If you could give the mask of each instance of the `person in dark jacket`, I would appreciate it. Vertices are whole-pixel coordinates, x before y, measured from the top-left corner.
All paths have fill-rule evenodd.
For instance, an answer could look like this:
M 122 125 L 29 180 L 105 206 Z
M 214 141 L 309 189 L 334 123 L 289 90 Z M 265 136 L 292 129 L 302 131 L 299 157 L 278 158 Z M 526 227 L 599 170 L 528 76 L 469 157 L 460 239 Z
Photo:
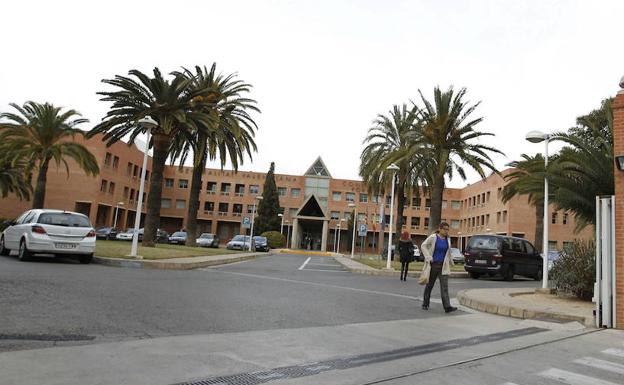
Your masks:
M 400 278 L 402 281 L 406 281 L 407 274 L 410 262 L 414 261 L 413 253 L 414 255 L 414 246 L 411 240 L 408 232 L 403 232 L 400 239 L 399 244 L 399 250 L 401 266 L 401 274 Z

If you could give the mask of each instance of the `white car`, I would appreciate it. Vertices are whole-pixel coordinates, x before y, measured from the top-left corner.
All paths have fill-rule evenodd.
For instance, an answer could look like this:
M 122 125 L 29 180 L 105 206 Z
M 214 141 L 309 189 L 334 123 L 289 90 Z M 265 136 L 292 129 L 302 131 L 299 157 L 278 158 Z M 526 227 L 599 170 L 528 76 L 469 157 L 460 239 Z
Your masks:
M 81 263 L 87 264 L 91 262 L 95 250 L 96 236 L 95 230 L 91 225 L 88 217 L 83 214 L 67 211 L 43 209 L 34 209 L 25 212 L 14 221 L 6 222 L 7 227 L 0 236 L 0 255 L 9 255 L 11 250 L 17 250 L 19 259 L 23 261 L 27 260 L 34 254 L 49 254 L 78 257 Z
M 125 231 L 126 232 L 121 232 L 116 235 L 116 240 L 128 241 L 132 241 L 134 232 L 134 228 L 130 228 Z

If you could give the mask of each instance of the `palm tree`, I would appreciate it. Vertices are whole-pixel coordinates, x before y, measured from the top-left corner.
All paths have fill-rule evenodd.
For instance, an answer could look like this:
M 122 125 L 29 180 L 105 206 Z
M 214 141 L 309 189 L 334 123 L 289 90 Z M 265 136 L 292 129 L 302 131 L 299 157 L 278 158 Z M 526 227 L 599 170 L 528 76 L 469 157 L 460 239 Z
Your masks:
M 11 154 L 7 154 L 2 147 L 0 149 L 0 153 L 6 154 L 0 160 L 0 194 L 4 199 L 10 194 L 15 194 L 20 200 L 24 199 L 29 201 L 32 190 L 32 186 L 27 176 L 27 164 L 23 159 L 15 158 L 11 158 Z
M 39 169 L 33 199 L 33 208 L 43 208 L 45 201 L 47 174 L 51 160 L 59 167 L 63 164 L 69 175 L 69 167 L 67 163 L 67 158 L 74 160 L 81 169 L 88 175 L 96 175 L 100 172 L 97 161 L 84 145 L 71 141 L 77 136 L 84 136 L 85 132 L 77 128 L 78 124 L 87 123 L 87 119 L 73 117 L 80 116 L 78 112 L 72 109 L 62 112 L 60 108 L 48 103 L 42 104 L 30 101 L 21 106 L 10 104 L 19 113 L 0 113 L 0 118 L 8 119 L 8 122 L 0 123 L 0 143 L 4 143 L 3 148 L 18 159 L 22 159 L 26 164 Z
M 176 141 L 173 147 L 172 158 L 180 158 L 180 165 L 184 164 L 192 149 L 193 155 L 193 167 L 186 227 L 188 236 L 187 245 L 196 246 L 197 226 L 197 215 L 199 208 L 199 197 L 201 189 L 202 176 L 208 159 L 212 161 L 218 158 L 222 169 L 228 159 L 234 170 L 238 170 L 239 164 L 243 164 L 245 153 L 252 159 L 252 151 L 258 151 L 253 138 L 257 126 L 247 111 L 260 111 L 255 105 L 256 101 L 242 96 L 250 91 L 251 85 L 247 84 L 240 80 L 236 80 L 236 73 L 225 76 L 216 73 L 216 62 L 209 69 L 197 66 L 194 73 L 186 68 L 180 75 L 192 81 L 189 91 L 193 92 L 198 89 L 210 89 L 210 95 L 203 97 L 210 103 L 203 106 L 205 113 L 212 116 L 211 125 L 194 133 L 193 140 L 184 142 Z
M 516 169 L 504 177 L 507 183 L 503 189 L 501 199 L 505 204 L 518 195 L 528 195 L 529 204 L 535 207 L 536 220 L 535 237 L 535 245 L 536 249 L 541 250 L 543 246 L 544 206 L 544 184 L 545 164 L 543 155 L 539 154 L 532 157 L 525 154 L 521 154 L 522 160 L 510 162 L 507 166 L 513 167 Z M 551 188 L 550 193 L 553 193 L 555 186 L 550 182 Z M 553 164 L 552 159 L 548 164 Z
M 400 233 L 403 223 L 403 215 L 405 204 L 405 194 L 410 192 L 414 188 L 418 189 L 419 181 L 422 181 L 421 174 L 422 160 L 420 154 L 423 144 L 423 139 L 420 127 L 417 123 L 418 107 L 409 108 L 404 103 L 402 106 L 394 105 L 387 115 L 379 114 L 373 122 L 373 127 L 369 129 L 366 137 L 363 142 L 366 145 L 361 155 L 359 174 L 368 187 L 369 192 L 374 194 L 384 193 L 386 188 L 391 182 L 392 174 L 385 171 L 390 164 L 395 164 L 400 168 L 396 173 L 395 193 L 397 197 L 397 204 L 396 233 Z M 390 245 L 393 240 L 389 240 Z
M 430 230 L 437 229 L 441 220 L 442 198 L 445 185 L 445 176 L 452 178 L 455 170 L 462 179 L 466 181 L 465 170 L 460 163 L 464 163 L 477 172 L 482 178 L 486 177 L 484 167 L 498 173 L 488 152 L 502 154 L 498 149 L 479 143 L 479 139 L 485 136 L 493 136 L 494 134 L 474 130 L 483 119 L 481 117 L 472 119 L 471 115 L 480 103 L 470 105 L 463 100 L 467 91 L 464 87 L 456 94 L 451 86 L 445 93 L 437 87 L 434 90 L 434 97 L 433 104 L 427 100 L 419 89 L 420 98 L 424 106 L 419 109 L 418 120 L 422 127 L 423 134 L 427 143 L 427 153 L 425 157 L 428 163 L 426 176 L 429 180 L 429 187 L 431 198 L 431 209 L 429 226 Z
M 203 107 L 209 107 L 211 103 L 203 98 L 211 93 L 210 89 L 196 88 L 192 89 L 193 80 L 177 74 L 172 74 L 173 80 L 165 79 L 158 68 L 153 69 L 153 78 L 137 70 L 129 70 L 129 77 L 116 75 L 114 79 L 104 79 L 103 82 L 117 88 L 117 90 L 97 93 L 103 96 L 101 100 L 114 103 L 102 121 L 91 130 L 88 135 L 93 136 L 100 133 L 104 134 L 103 139 L 109 146 L 129 134 L 129 143 L 133 143 L 137 136 L 150 130 L 152 137 L 150 144 L 153 148 L 153 166 L 147 205 L 147 212 L 144 228 L 143 246 L 154 247 L 156 232 L 159 225 L 164 167 L 174 139 L 193 142 L 195 133 L 214 124 L 214 117 L 205 113 Z M 139 126 L 136 122 L 148 116 L 158 123 L 153 127 Z

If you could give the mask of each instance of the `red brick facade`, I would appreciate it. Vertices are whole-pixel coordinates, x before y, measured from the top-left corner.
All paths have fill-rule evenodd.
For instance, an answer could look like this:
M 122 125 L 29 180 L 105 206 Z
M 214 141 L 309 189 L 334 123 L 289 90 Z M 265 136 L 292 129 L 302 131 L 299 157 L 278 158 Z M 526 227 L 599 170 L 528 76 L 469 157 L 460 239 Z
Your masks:
M 615 195 L 616 247 L 616 296 L 617 300 L 616 307 L 616 320 L 618 328 L 624 329 L 624 172 L 615 167 Z M 624 155 L 624 90 L 620 90 L 613 104 L 614 120 L 614 156 Z

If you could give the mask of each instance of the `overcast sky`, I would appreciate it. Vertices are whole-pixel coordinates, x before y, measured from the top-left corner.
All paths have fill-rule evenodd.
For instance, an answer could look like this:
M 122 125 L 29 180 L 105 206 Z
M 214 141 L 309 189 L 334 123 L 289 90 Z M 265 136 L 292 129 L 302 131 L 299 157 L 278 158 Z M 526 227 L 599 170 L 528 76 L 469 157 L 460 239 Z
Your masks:
M 243 165 L 242 170 L 266 171 L 271 161 L 276 161 L 276 172 L 301 175 L 320 154 L 334 177 L 356 179 L 363 139 L 377 113 L 386 113 L 393 105 L 417 100 L 419 88 L 430 98 L 434 86 L 467 88 L 469 101 L 483 101 L 476 114 L 486 118 L 479 129 L 497 134 L 487 141 L 507 154 L 494 159 L 499 168 L 522 154 L 541 152 L 544 146 L 524 142 L 525 132 L 535 129 L 550 131 L 564 130 L 574 124 L 575 117 L 598 107 L 602 99 L 616 94 L 620 77 L 624 74 L 624 1 L 501 1 L 181 1 L 116 1 L 82 2 L 13 0 L 0 3 L 0 40 L 3 54 L 0 63 L 0 111 L 9 110 L 8 103 L 32 100 L 75 108 L 91 121 L 84 129 L 101 120 L 109 105 L 98 100 L 97 92 L 108 88 L 99 80 L 136 69 L 148 72 L 157 65 L 164 73 L 198 64 L 208 66 L 214 61 L 222 72 L 237 72 L 240 78 L 254 86 L 251 96 L 257 100 L 263 113 L 256 116 L 258 153 Z M 466 184 L 457 177 L 449 185 L 460 188 Z M 470 174 L 468 182 L 478 181 L 477 174 Z

